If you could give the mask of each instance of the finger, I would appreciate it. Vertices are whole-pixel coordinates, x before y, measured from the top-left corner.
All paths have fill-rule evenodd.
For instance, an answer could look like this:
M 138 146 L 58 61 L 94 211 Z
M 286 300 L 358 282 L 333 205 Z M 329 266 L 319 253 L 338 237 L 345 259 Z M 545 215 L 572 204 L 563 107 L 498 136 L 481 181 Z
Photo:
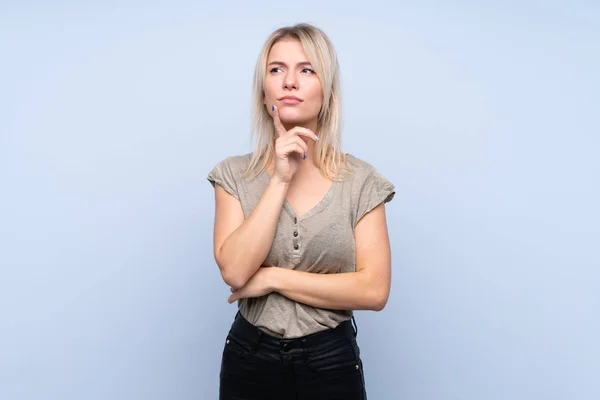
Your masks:
M 306 159 L 308 156 L 308 146 L 304 140 L 297 136 L 296 135 L 295 140 L 293 143 L 300 147 L 301 151 L 299 153 L 303 159 Z
M 298 154 L 301 158 L 305 159 L 306 157 L 306 151 L 297 143 L 291 143 L 283 149 L 285 154 L 289 157 L 292 153 L 294 153 Z
M 279 139 L 279 143 L 278 144 L 281 148 L 282 149 L 290 149 L 290 145 L 296 144 L 300 146 L 303 150 L 304 154 L 308 152 L 308 146 L 304 140 L 298 136 L 290 136 L 292 137 L 288 137 Z
M 272 106 L 272 113 L 271 113 L 273 120 L 276 133 L 279 137 L 283 135 L 287 132 L 281 121 L 279 117 L 279 112 L 277 107 L 273 105 Z
M 312 140 L 317 141 L 319 140 L 319 137 L 311 130 L 307 128 L 301 127 L 295 127 L 288 131 L 289 136 L 290 135 L 295 135 L 305 137 Z
M 308 146 L 306 142 L 302 139 L 300 137 L 296 136 L 295 139 L 295 143 L 299 145 L 303 150 L 305 156 L 308 152 Z
M 230 295 L 228 299 L 228 303 L 230 304 L 238 300 L 239 299 L 239 295 L 238 293 L 234 293 Z

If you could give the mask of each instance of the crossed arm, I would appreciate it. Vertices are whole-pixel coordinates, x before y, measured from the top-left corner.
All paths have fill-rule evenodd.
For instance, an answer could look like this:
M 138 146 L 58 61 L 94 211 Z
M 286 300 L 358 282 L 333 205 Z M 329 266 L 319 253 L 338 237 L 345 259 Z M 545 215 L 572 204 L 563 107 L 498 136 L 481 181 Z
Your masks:
M 356 272 L 331 274 L 318 274 L 273 267 L 260 267 L 270 248 L 274 234 L 274 229 L 268 230 L 262 222 L 262 235 L 256 235 L 253 228 L 259 225 L 258 220 L 274 220 L 273 209 L 280 210 L 286 190 L 280 190 L 274 183 L 266 191 L 252 214 L 245 221 L 240 203 L 219 186 L 216 186 L 215 249 L 215 256 L 225 282 L 231 287 L 232 294 L 229 298 L 230 303 L 242 298 L 259 297 L 274 291 L 293 300 L 319 308 L 351 310 L 370 310 L 381 311 L 385 306 L 389 297 L 391 278 L 391 254 L 386 220 L 385 207 L 381 204 L 365 215 L 357 224 L 354 231 L 356 247 Z M 250 256 L 246 251 L 246 257 L 237 252 L 242 243 L 254 249 Z M 231 251 L 228 255 L 224 256 L 224 251 Z

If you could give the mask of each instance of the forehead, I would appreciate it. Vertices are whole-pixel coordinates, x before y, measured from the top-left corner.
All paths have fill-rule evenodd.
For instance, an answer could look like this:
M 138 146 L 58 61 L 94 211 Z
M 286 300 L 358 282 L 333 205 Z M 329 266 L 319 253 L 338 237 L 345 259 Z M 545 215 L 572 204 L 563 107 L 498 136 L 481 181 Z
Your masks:
M 308 61 L 302 45 L 300 41 L 296 39 L 287 38 L 279 41 L 274 44 L 271 48 L 269 52 L 268 58 L 268 62 L 275 61 L 290 62 L 299 62 Z

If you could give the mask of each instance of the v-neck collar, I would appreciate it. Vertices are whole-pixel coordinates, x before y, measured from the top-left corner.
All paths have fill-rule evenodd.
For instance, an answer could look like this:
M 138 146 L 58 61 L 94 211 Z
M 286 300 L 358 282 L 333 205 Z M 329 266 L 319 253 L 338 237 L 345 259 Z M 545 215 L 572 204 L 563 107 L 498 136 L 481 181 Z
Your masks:
M 287 199 L 284 199 L 283 207 L 286 212 L 293 218 L 297 218 L 298 221 L 302 221 L 315 215 L 319 213 L 325 209 L 327 205 L 331 202 L 334 192 L 338 185 L 340 181 L 334 180 L 325 194 L 317 204 L 300 216 L 298 216 L 295 210 L 292 206 Z M 262 174 L 264 181 L 268 184 L 271 178 L 271 177 L 266 168 Z

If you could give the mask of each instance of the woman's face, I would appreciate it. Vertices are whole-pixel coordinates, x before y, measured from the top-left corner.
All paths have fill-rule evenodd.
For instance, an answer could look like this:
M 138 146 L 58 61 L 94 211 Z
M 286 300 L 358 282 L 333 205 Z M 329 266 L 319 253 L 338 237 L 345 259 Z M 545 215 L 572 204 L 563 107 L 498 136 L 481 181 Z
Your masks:
M 278 108 L 281 121 L 287 126 L 308 125 L 316 129 L 316 124 L 322 104 L 322 92 L 320 80 L 315 73 L 305 54 L 300 41 L 293 39 L 283 39 L 273 45 L 268 55 L 264 85 L 264 102 L 270 112 L 272 104 Z

